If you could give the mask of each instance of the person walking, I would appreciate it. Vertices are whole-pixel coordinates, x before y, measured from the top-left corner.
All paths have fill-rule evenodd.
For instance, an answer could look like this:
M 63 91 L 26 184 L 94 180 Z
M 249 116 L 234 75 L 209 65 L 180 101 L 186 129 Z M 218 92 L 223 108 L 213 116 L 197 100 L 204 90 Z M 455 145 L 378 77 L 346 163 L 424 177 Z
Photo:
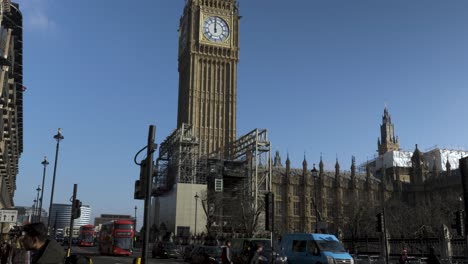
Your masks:
M 15 237 L 12 241 L 13 246 L 9 256 L 9 264 L 30 264 L 30 252 L 24 249 L 24 248 L 21 242 L 20 237 Z
M 11 250 L 11 246 L 5 241 L 4 240 L 2 247 L 0 261 L 1 264 L 7 264 L 8 258 Z
M 429 252 L 429 254 L 427 260 L 427 264 L 441 264 L 439 259 L 438 258 L 435 253 L 435 251 L 433 247 L 430 247 Z
M 263 256 L 261 254 L 263 250 L 263 244 L 259 243 L 257 245 L 257 249 L 256 249 L 252 259 L 250 262 L 250 264 L 257 264 L 262 263 L 263 259 Z
M 225 242 L 225 246 L 222 249 L 221 259 L 222 263 L 223 264 L 230 264 L 234 263 L 232 261 L 231 244 L 230 240 L 228 240 Z
M 31 264 L 63 264 L 64 262 L 65 253 L 64 249 L 58 242 L 53 239 L 47 239 L 47 229 L 43 223 L 39 222 L 40 223 L 32 223 L 24 226 L 23 229 L 21 241 L 25 249 L 31 251 Z
M 405 249 L 404 248 L 400 256 L 399 260 L 399 264 L 406 264 L 408 263 L 408 259 L 407 250 Z

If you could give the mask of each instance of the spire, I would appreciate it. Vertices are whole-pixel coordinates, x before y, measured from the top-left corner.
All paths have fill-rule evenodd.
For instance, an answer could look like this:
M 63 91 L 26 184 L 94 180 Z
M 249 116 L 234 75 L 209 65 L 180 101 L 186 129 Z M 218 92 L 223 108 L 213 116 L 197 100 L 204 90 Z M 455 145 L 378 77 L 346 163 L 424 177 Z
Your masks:
M 384 113 L 382 117 L 382 123 L 380 127 L 381 136 L 378 140 L 378 151 L 379 155 L 381 155 L 387 152 L 401 149 L 400 148 L 399 143 L 394 133 L 394 125 L 392 124 L 391 117 L 389 113 L 388 109 L 385 105 L 384 112 Z
M 290 169 L 290 164 L 289 153 L 287 153 L 286 168 L 287 171 L 291 170 Z
M 415 144 L 415 149 L 411 158 L 411 159 L 413 166 L 417 167 L 421 166 L 423 161 L 422 154 L 419 150 L 418 148 L 418 144 Z
M 340 173 L 340 166 L 338 161 L 338 157 L 337 156 L 336 160 L 335 169 L 336 175 L 337 177 Z
M 447 159 L 446 166 L 447 176 L 451 176 L 451 165 L 448 158 Z
M 302 164 L 304 169 L 307 169 L 307 166 L 306 155 L 304 151 L 304 156 L 303 163 Z
M 355 160 L 355 156 L 352 156 L 352 160 L 351 171 L 351 176 L 353 180 L 354 180 L 356 172 Z
M 446 169 L 447 171 L 451 169 L 451 165 L 448 158 L 447 157 L 446 165 Z
M 323 174 L 324 170 L 324 164 L 322 158 L 322 152 L 320 156 L 319 168 L 320 174 Z
M 273 166 L 276 167 L 282 167 L 281 158 L 278 150 L 276 150 L 274 161 L 274 162 Z

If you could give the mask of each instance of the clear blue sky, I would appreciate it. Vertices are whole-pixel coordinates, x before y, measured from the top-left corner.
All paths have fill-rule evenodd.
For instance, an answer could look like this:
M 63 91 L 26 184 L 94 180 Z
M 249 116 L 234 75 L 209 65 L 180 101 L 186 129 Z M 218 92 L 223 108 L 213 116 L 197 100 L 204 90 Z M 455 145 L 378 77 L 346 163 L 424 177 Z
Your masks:
M 359 164 L 375 154 L 384 105 L 388 105 L 402 149 L 413 150 L 416 142 L 423 150 L 435 145 L 467 149 L 468 49 L 468 0 L 398 0 L 386 1 L 364 0 L 302 0 L 280 1 L 243 0 L 240 4 L 241 16 L 240 61 L 238 65 L 238 137 L 257 127 L 268 129 L 273 150 L 279 150 L 284 161 L 288 151 L 294 168 L 300 167 L 305 151 L 309 165 L 318 162 L 321 153 L 330 170 L 337 155 L 344 170 L 349 168 L 352 154 Z M 78 198 L 92 206 L 93 216 L 103 213 L 134 214 L 134 205 L 138 206 L 138 218 L 142 219 L 143 202 L 133 200 L 134 182 L 140 170 L 133 162 L 134 154 L 147 143 L 148 126 L 155 123 L 158 144 L 176 127 L 178 76 L 177 68 L 178 24 L 185 0 L 102 1 L 20 0 L 20 5 L 24 18 L 24 80 L 27 90 L 24 94 L 24 151 L 21 157 L 15 197 L 15 205 L 31 205 L 36 196 L 35 190 L 42 180 L 42 158 L 47 155 L 50 161 L 47 171 L 44 205 L 48 210 L 56 142 L 52 137 L 61 126 L 65 138 L 60 145 L 54 202 L 66 203 L 71 195 L 74 183 L 78 183 Z

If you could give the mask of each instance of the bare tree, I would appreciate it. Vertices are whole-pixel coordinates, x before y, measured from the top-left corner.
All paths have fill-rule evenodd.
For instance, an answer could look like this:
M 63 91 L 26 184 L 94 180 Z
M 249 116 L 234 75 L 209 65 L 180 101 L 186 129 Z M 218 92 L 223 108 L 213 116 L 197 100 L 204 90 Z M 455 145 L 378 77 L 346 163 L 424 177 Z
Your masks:
M 248 237 L 252 237 L 259 232 L 263 231 L 261 218 L 264 214 L 265 208 L 264 201 L 260 199 L 256 208 L 255 203 L 253 196 L 246 195 L 248 196 L 240 196 L 237 200 L 232 200 L 225 205 L 230 209 L 225 210 L 225 212 L 229 212 L 230 218 L 231 219 L 230 223 L 232 227 L 235 232 L 244 233 Z

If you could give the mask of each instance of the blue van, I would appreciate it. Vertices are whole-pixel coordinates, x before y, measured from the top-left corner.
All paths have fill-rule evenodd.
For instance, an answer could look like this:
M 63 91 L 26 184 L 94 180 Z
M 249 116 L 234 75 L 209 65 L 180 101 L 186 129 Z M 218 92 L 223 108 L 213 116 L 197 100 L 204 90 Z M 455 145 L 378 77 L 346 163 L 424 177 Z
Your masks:
M 282 236 L 281 243 L 282 250 L 287 257 L 289 264 L 315 263 L 322 264 L 354 264 L 353 258 L 351 256 L 344 248 L 337 238 L 333 235 L 329 234 L 301 233 L 295 234 L 286 234 Z

